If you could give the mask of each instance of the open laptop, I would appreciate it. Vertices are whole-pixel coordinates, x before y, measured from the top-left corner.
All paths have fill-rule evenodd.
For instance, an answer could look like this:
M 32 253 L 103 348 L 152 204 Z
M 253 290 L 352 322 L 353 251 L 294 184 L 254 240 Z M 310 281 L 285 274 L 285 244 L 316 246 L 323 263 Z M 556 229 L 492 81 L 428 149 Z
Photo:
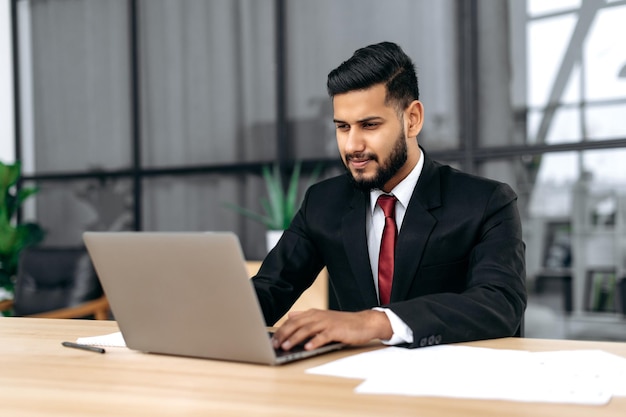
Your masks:
M 187 233 L 131 232 L 84 232 L 83 238 L 102 285 L 127 346 L 132 349 L 146 352 L 277 365 L 338 349 L 344 345 L 336 342 L 311 351 L 300 348 L 287 352 L 273 348 L 255 292 L 247 274 L 243 253 L 237 235 L 227 232 Z

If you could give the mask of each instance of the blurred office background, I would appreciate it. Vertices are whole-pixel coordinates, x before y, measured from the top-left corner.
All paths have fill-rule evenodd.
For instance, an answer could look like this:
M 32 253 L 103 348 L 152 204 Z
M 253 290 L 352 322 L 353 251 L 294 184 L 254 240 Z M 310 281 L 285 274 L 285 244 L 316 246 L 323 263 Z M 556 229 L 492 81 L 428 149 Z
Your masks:
M 323 178 L 343 172 L 336 149 L 331 104 L 325 92 L 326 75 L 357 48 L 384 40 L 397 41 L 416 62 L 427 119 L 419 143 L 435 158 L 469 172 L 507 182 L 517 191 L 527 247 L 527 276 L 530 295 L 526 324 L 526 336 L 626 340 L 626 289 L 626 67 L 626 0 L 151 0 L 0 0 L 0 159 L 23 161 L 23 185 L 41 188 L 20 215 L 38 221 L 47 231 L 44 246 L 78 246 L 84 230 L 204 231 L 229 230 L 239 234 L 247 259 L 261 259 L 265 253 L 264 227 L 225 207 L 226 201 L 261 211 L 259 200 L 266 192 L 260 174 L 262 165 L 278 162 L 286 177 L 296 161 L 303 161 L 303 186 L 316 165 L 323 163 Z

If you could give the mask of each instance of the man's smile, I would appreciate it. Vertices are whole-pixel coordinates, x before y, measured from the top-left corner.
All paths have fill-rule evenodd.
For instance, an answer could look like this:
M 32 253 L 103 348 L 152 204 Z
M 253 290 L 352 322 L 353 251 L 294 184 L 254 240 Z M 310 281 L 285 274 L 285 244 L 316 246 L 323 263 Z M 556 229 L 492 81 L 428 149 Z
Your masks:
M 364 169 L 370 162 L 378 160 L 374 155 L 365 154 L 363 155 L 346 155 L 346 159 L 349 166 L 357 170 Z

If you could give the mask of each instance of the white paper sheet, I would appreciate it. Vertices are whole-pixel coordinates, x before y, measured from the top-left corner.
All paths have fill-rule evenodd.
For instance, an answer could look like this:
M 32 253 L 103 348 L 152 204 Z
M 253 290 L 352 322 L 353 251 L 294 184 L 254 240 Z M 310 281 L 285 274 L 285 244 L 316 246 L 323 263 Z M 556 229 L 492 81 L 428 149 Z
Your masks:
M 573 378 L 579 379 L 584 378 L 595 379 L 606 384 L 606 388 L 615 396 L 626 396 L 626 359 L 616 355 L 600 350 L 575 350 L 571 351 L 537 352 L 533 354 L 542 367 L 551 369 L 554 372 L 569 372 Z
M 356 393 L 450 397 L 461 398 L 599 405 L 608 403 L 613 395 L 623 395 L 626 390 L 626 359 L 603 351 L 578 350 L 574 351 L 534 352 L 446 345 L 417 349 L 391 347 L 348 357 L 307 370 L 308 373 L 362 379 L 366 380 L 356 388 Z
M 126 344 L 121 332 L 117 332 L 109 334 L 89 337 L 84 337 L 76 339 L 76 343 L 95 346 L 112 347 L 126 347 Z

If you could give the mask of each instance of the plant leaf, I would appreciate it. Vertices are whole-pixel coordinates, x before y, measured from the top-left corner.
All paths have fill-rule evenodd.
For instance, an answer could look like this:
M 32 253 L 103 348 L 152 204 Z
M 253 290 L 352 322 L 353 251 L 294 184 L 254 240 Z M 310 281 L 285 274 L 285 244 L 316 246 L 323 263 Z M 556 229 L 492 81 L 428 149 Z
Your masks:
M 20 174 L 21 166 L 20 161 L 16 161 L 14 164 L 8 165 L 0 162 L 0 189 L 7 189 L 16 184 Z
M 4 276 L 13 276 L 16 272 L 20 252 L 26 247 L 34 245 L 43 240 L 45 232 L 37 223 L 25 223 L 21 224 L 13 220 L 13 216 L 24 200 L 39 191 L 35 188 L 23 188 L 17 191 L 14 186 L 18 181 L 20 175 L 21 163 L 17 160 L 14 164 L 8 165 L 0 162 L 0 268 Z
M 288 228 L 300 204 L 298 190 L 301 177 L 301 162 L 295 162 L 287 190 L 283 188 L 281 172 L 278 163 L 272 166 L 266 165 L 262 167 L 262 176 L 264 180 L 267 192 L 267 198 L 259 199 L 265 216 L 239 206 L 229 203 L 224 204 L 239 213 L 263 224 L 270 230 L 283 230 Z M 316 181 L 324 165 L 320 163 L 314 169 L 308 181 L 307 188 Z
M 287 229 L 292 219 L 295 214 L 298 196 L 298 188 L 301 170 L 301 163 L 297 162 L 294 167 L 290 180 L 289 186 L 287 192 L 285 204 L 284 209 L 284 228 Z
M 227 202 L 228 203 L 224 203 L 225 206 L 240 214 L 250 218 L 251 219 L 259 222 L 263 224 L 269 228 L 273 223 L 272 218 L 257 213 L 253 211 L 243 207 Z
M 263 174 L 266 184 L 268 194 L 269 206 L 266 210 L 268 211 L 268 215 L 273 219 L 274 228 L 278 227 L 277 231 L 281 229 L 284 222 L 284 193 L 280 171 L 278 164 L 274 164 L 272 171 L 268 166 L 263 166 Z

